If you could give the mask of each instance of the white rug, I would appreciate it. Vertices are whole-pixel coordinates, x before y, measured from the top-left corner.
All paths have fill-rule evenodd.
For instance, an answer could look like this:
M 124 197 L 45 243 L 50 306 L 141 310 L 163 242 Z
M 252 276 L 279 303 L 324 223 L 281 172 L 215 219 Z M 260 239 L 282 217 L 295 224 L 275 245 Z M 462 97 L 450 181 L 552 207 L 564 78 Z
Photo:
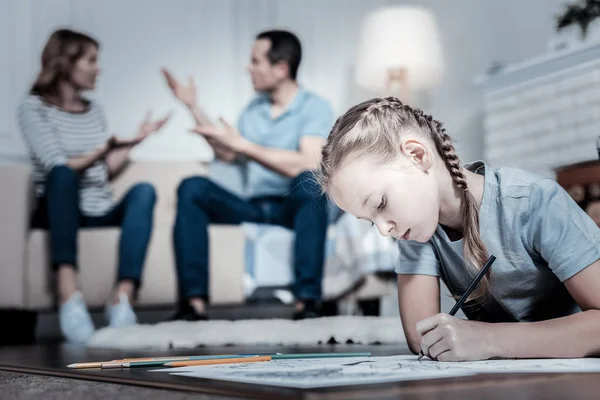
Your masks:
M 399 317 L 374 317 L 340 316 L 296 321 L 281 319 L 228 321 L 222 320 L 191 322 L 180 321 L 160 323 L 153 325 L 140 325 L 124 328 L 105 328 L 98 331 L 87 345 L 90 347 L 136 349 L 155 348 L 159 349 L 178 348 L 193 348 L 201 346 L 250 345 L 314 345 L 331 343 L 380 344 L 402 344 L 406 343 Z

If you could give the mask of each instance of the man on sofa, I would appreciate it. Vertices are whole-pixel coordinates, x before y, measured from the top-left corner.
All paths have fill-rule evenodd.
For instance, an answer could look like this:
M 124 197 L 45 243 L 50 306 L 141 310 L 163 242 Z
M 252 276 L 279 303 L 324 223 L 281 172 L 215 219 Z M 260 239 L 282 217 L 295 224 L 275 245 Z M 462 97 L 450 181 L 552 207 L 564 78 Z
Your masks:
M 196 103 L 196 92 L 193 79 L 185 86 L 175 80 L 167 70 L 163 72 L 173 93 L 192 113 L 197 125 L 193 130 L 202 135 L 212 147 L 217 158 L 225 162 L 242 164 L 245 170 L 247 199 L 243 199 L 223 189 L 205 177 L 191 177 L 183 180 L 178 189 L 177 214 L 174 229 L 174 245 L 180 297 L 178 310 L 172 319 L 189 320 L 206 320 L 206 305 L 208 298 L 208 227 L 209 223 L 234 224 L 245 222 L 279 224 L 295 231 L 294 258 L 294 292 L 296 299 L 294 319 L 313 318 L 319 316 L 327 223 L 327 201 L 313 181 L 311 171 L 317 167 L 321 157 L 321 151 L 333 123 L 331 106 L 323 99 L 301 87 L 296 79 L 301 59 L 301 43 L 295 35 L 286 31 L 276 30 L 261 33 L 257 36 L 251 54 L 251 61 L 248 67 L 254 89 L 258 93 L 241 114 L 237 129 L 221 120 L 222 127 L 215 126 L 205 115 Z

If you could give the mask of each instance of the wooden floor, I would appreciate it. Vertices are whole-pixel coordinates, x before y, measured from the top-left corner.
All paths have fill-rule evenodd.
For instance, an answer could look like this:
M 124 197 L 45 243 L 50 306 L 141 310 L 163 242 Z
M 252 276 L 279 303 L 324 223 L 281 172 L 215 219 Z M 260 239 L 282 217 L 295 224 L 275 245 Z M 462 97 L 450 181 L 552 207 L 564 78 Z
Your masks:
M 0 348 L 0 370 L 5 370 L 150 387 L 173 390 L 198 392 L 214 395 L 216 399 L 222 396 L 231 397 L 266 399 L 414 399 L 426 400 L 509 399 L 513 400 L 530 399 L 600 399 L 600 374 L 537 374 L 491 375 L 387 384 L 325 389 L 301 390 L 214 381 L 162 374 L 152 374 L 143 369 L 121 370 L 74 370 L 66 368 L 69 363 L 108 360 L 130 357 L 171 355 L 189 355 L 190 351 L 152 351 L 143 353 L 93 349 L 57 344 L 42 344 L 31 346 Z M 286 353 L 346 351 L 369 351 L 375 356 L 408 354 L 407 348 L 384 346 L 339 345 L 333 346 L 301 347 L 277 347 L 277 351 Z M 208 354 L 273 352 L 273 347 L 228 347 L 224 348 L 203 348 L 194 350 L 194 354 Z

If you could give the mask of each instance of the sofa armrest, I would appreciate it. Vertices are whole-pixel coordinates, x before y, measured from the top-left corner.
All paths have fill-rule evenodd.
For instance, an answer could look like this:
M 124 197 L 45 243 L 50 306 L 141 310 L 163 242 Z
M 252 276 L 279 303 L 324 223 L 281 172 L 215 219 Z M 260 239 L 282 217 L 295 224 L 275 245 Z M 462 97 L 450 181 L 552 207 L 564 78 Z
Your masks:
M 1 164 L 0 169 L 0 269 L 1 273 L 0 286 L 0 308 L 22 308 L 26 306 L 25 277 L 26 251 L 33 192 L 31 182 L 31 175 L 32 171 L 30 165 L 14 164 Z

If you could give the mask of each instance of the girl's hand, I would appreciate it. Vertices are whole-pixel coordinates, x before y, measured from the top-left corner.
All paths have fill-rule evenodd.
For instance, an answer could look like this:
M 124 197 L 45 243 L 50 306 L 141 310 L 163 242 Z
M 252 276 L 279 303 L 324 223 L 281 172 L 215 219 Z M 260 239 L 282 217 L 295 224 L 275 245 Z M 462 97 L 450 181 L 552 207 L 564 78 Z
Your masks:
M 470 321 L 457 318 L 444 313 L 442 313 L 418 322 L 416 327 L 417 331 L 421 336 L 421 349 L 425 355 L 435 360 L 442 361 L 465 361 L 484 360 L 493 357 L 492 341 L 490 339 L 492 328 L 491 324 L 474 321 Z

